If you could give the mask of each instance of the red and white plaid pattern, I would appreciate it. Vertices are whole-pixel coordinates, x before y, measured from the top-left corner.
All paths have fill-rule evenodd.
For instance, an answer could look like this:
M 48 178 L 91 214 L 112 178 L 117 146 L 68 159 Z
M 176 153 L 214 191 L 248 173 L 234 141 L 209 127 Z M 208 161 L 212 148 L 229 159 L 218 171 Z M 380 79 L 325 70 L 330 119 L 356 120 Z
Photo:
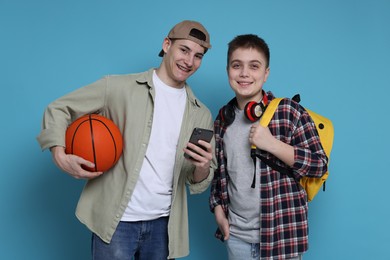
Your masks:
M 308 210 L 306 192 L 299 184 L 299 180 L 302 176 L 321 177 L 327 170 L 327 157 L 321 145 L 317 131 L 313 122 L 309 115 L 301 105 L 289 99 L 283 99 L 275 113 L 268 127 L 273 135 L 278 139 L 294 147 L 295 163 L 291 169 L 295 179 L 275 171 L 262 162 L 257 165 L 260 169 L 260 185 L 255 187 L 261 190 L 261 219 L 260 242 L 261 259 L 286 259 L 298 256 L 308 250 L 308 225 L 307 216 Z M 226 130 L 219 116 L 215 120 L 214 126 L 218 167 L 215 173 L 210 192 L 210 208 L 212 212 L 217 205 L 221 205 L 226 215 L 228 214 L 229 196 L 227 189 L 229 178 L 226 168 L 226 159 L 224 155 L 224 147 L 223 136 Z M 271 154 L 258 150 L 257 152 L 286 168 L 287 166 Z M 218 229 L 215 236 L 221 240 L 222 234 Z M 272 93 L 268 91 L 267 95 L 270 101 L 274 98 Z

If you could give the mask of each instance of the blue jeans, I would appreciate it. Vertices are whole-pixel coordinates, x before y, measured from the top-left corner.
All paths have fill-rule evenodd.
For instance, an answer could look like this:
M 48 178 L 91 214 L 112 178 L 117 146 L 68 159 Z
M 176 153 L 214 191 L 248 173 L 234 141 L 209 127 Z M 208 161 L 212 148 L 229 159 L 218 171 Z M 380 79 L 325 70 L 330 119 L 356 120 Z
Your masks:
M 97 235 L 93 234 L 92 239 L 92 259 L 95 260 L 152 260 L 166 260 L 168 256 L 168 230 L 167 232 L 168 217 L 163 217 L 158 219 L 149 221 L 125 222 L 120 222 L 116 230 L 110 243 L 108 244 L 101 240 Z
M 228 240 L 224 241 L 226 242 L 226 244 L 228 255 L 228 259 L 231 260 L 243 260 L 260 259 L 260 244 L 258 243 L 249 243 L 242 240 L 234 236 L 230 235 Z M 295 258 L 291 258 L 291 260 L 302 260 L 302 256 L 299 256 Z

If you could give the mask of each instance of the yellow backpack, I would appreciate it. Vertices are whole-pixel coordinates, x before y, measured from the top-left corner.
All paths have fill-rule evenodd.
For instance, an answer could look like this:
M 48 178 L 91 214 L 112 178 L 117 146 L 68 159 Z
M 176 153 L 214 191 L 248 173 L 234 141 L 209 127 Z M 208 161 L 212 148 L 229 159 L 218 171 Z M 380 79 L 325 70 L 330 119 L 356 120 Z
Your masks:
M 318 131 L 321 143 L 326 154 L 328 158 L 328 166 L 332 148 L 334 136 L 334 130 L 332 122 L 329 119 L 310 110 L 305 108 L 313 120 L 316 126 L 317 131 Z M 311 201 L 316 195 L 321 187 L 322 185 L 325 192 L 325 183 L 329 174 L 328 170 L 321 178 L 303 177 L 300 179 L 300 183 L 307 193 L 308 201 Z M 274 98 L 268 105 L 264 113 L 261 118 L 260 123 L 263 127 L 267 127 L 275 112 L 280 102 L 283 98 Z M 299 93 L 292 98 L 292 99 L 299 103 L 300 100 Z

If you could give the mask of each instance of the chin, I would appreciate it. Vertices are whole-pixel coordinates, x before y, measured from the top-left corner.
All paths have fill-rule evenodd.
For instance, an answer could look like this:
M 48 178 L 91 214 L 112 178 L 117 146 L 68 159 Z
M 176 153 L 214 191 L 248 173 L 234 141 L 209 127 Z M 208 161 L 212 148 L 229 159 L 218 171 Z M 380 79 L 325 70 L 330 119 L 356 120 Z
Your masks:
M 177 76 L 176 74 L 176 79 L 174 79 L 178 82 L 185 82 L 192 74 L 193 73 L 189 73 L 179 72 Z

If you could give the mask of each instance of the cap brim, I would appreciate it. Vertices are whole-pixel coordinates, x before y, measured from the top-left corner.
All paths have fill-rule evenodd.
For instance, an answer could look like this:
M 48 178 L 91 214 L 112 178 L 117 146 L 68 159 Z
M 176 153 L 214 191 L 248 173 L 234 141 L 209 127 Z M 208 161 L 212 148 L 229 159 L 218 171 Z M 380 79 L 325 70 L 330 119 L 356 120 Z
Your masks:
M 158 55 L 159 57 L 163 57 L 164 55 L 164 51 L 162 49 Z

